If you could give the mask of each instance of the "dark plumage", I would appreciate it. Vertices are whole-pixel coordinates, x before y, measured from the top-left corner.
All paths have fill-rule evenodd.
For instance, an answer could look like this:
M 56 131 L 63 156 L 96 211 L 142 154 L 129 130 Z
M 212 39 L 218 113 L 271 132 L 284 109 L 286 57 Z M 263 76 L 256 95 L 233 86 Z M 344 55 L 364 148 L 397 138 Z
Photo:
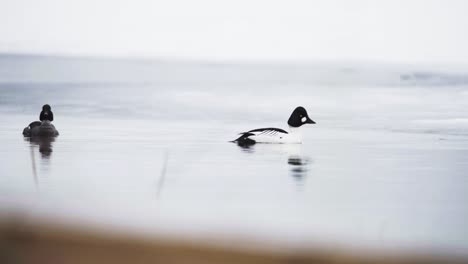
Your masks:
M 309 118 L 307 112 L 304 107 L 298 106 L 293 112 L 288 120 L 288 125 L 292 127 L 299 127 L 305 124 L 315 124 L 315 122 Z
M 256 129 L 248 131 L 249 132 L 265 132 L 269 131 L 274 132 L 286 133 L 287 134 L 288 132 L 282 129 L 276 128 L 258 128 L 260 129 Z
M 23 129 L 23 135 L 26 137 L 54 137 L 59 134 L 54 125 L 50 122 L 54 120 L 50 105 L 46 104 L 42 108 L 42 110 L 39 117 L 40 121 L 35 121 L 30 123 L 27 127 Z
M 46 121 L 44 120 L 53 121 L 54 117 L 53 116 L 53 111 L 52 113 L 50 105 L 46 104 L 42 107 L 42 110 L 40 114 L 40 121 Z
M 255 135 L 253 133 L 245 132 L 240 134 L 242 135 L 238 138 L 230 142 L 234 142 L 236 143 L 240 146 L 248 146 L 253 145 L 257 142 L 254 140 L 249 138 L 249 136 Z

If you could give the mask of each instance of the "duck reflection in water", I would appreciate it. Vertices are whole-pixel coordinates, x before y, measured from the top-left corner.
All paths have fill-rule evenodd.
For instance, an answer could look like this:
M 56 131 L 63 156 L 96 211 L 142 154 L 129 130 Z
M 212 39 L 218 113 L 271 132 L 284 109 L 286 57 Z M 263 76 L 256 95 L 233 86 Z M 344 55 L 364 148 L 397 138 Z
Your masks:
M 302 144 L 257 144 L 253 145 L 248 145 L 244 146 L 238 145 L 243 152 L 252 154 L 258 152 L 265 152 L 283 154 L 287 155 L 287 162 L 290 175 L 295 179 L 300 182 L 304 180 L 307 177 L 309 164 L 311 163 L 311 159 L 309 157 L 302 154 Z
M 291 176 L 292 176 L 299 181 L 300 181 L 307 176 L 308 170 L 309 160 L 311 160 L 307 157 L 299 155 L 290 155 L 288 159 L 288 163 L 290 166 L 290 172 Z
M 47 171 L 49 168 L 49 164 L 50 160 L 53 150 L 53 143 L 56 139 L 53 137 L 25 137 L 24 140 L 29 143 L 29 146 L 31 158 L 31 162 L 34 181 L 37 191 L 39 187 L 39 182 L 38 173 L 36 167 L 35 152 L 34 150 L 37 146 L 39 148 L 39 152 L 41 156 L 41 169 Z
M 44 159 L 50 159 L 51 156 L 53 151 L 53 143 L 56 139 L 53 137 L 33 137 L 29 138 L 25 138 L 25 142 L 26 141 L 30 142 L 30 145 L 31 149 L 32 149 L 37 146 L 39 147 L 39 153 L 41 154 L 41 158 Z

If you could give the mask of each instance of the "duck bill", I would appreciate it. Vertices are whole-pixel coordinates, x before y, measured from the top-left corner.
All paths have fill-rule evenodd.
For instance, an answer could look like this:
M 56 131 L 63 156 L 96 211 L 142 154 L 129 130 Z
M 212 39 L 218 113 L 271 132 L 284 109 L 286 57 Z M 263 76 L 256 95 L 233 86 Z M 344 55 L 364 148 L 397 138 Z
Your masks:
M 306 122 L 308 124 L 316 124 L 316 122 L 308 118 Z

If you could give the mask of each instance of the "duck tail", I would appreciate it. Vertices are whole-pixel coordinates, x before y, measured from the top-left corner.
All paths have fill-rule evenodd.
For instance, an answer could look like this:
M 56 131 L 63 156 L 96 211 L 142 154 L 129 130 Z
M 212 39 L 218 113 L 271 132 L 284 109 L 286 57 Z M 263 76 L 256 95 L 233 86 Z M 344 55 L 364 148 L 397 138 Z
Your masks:
M 242 136 L 240 136 L 236 139 L 228 142 L 236 143 L 240 146 L 245 146 L 252 145 L 256 143 L 256 141 L 250 138 L 249 137 L 255 134 L 248 132 L 244 132 L 239 134 Z

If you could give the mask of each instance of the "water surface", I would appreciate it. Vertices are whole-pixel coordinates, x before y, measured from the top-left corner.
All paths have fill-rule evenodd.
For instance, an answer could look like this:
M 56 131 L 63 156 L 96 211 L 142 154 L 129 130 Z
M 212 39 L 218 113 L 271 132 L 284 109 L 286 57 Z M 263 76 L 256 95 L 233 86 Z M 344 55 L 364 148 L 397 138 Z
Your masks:
M 431 73 L 430 77 L 417 75 L 412 67 L 351 65 L 281 65 L 250 64 L 242 65 L 155 61 L 84 59 L 25 56 L 0 56 L 0 143 L 0 205 L 3 211 L 15 210 L 27 215 L 66 219 L 81 224 L 86 223 L 103 228 L 114 227 L 147 233 L 160 232 L 183 235 L 196 234 L 225 237 L 244 237 L 299 246 L 316 242 L 353 246 L 417 249 L 466 253 L 468 248 L 467 208 L 468 178 L 468 86 L 460 73 Z M 227 142 L 244 130 L 273 126 L 284 128 L 291 111 L 298 105 L 304 106 L 317 124 L 304 127 L 304 143 L 300 145 L 258 144 L 248 149 Z M 30 141 L 23 138 L 20 131 L 30 122 L 36 120 L 43 103 L 51 104 L 56 118 L 54 123 L 61 135 L 52 141 Z

